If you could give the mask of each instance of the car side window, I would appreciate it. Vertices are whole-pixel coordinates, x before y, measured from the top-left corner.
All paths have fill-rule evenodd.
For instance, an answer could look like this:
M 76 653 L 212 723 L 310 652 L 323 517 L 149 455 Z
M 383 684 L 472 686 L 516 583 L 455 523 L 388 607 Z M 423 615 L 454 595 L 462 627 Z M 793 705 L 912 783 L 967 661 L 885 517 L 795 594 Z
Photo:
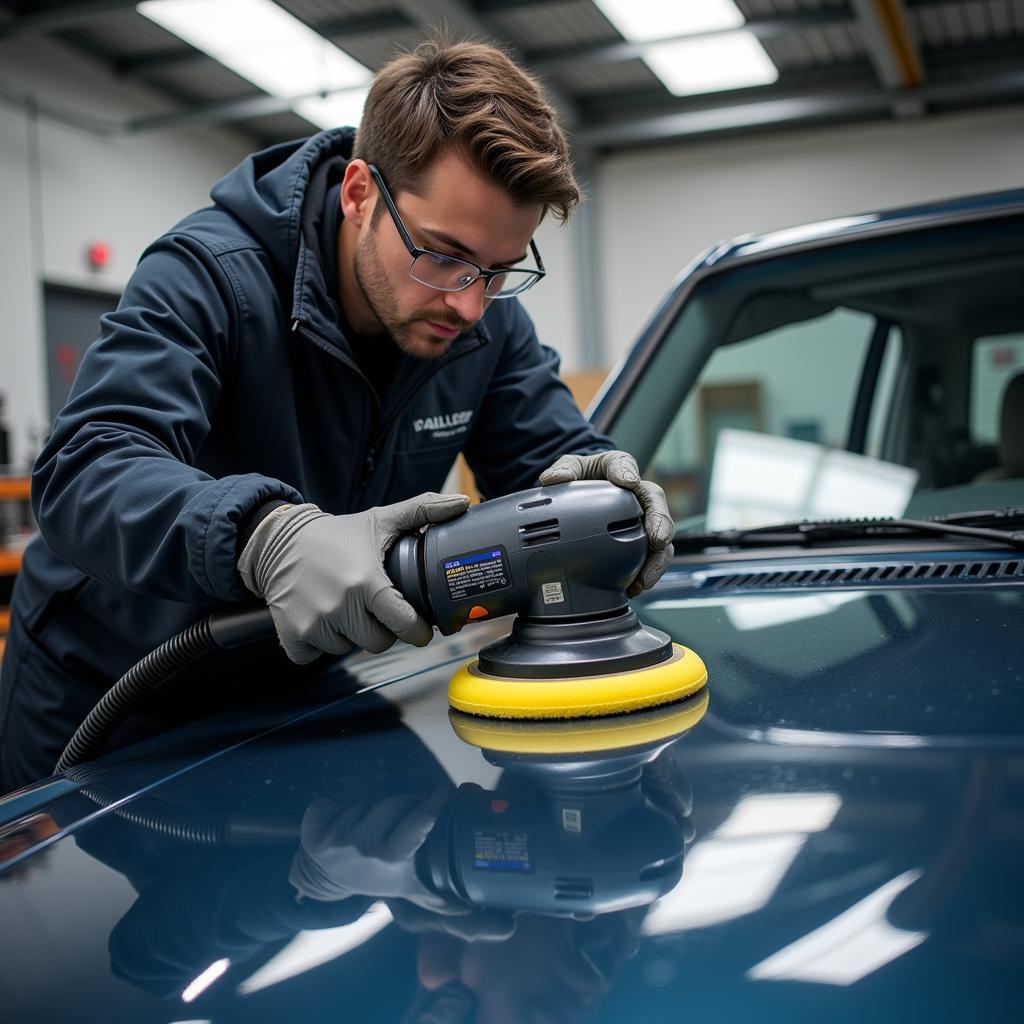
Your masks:
M 1024 371 L 1024 334 L 1016 333 L 978 338 L 973 345 L 970 392 L 970 430 L 972 441 L 979 445 L 999 445 L 999 426 L 1003 395 L 1010 380 Z

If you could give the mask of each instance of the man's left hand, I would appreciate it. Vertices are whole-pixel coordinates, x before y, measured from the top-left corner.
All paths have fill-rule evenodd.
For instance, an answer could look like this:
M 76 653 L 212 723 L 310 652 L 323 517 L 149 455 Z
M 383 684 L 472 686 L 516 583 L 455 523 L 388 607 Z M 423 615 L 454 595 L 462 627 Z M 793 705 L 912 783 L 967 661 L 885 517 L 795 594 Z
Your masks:
M 631 598 L 651 588 L 661 577 L 671 560 L 673 553 L 672 542 L 675 526 L 663 489 L 655 483 L 641 479 L 638 466 L 633 456 L 621 451 L 609 451 L 593 455 L 564 455 L 540 475 L 539 482 L 545 486 L 579 480 L 606 480 L 634 493 L 643 511 L 644 528 L 648 541 L 648 557 L 637 576 L 625 593 Z

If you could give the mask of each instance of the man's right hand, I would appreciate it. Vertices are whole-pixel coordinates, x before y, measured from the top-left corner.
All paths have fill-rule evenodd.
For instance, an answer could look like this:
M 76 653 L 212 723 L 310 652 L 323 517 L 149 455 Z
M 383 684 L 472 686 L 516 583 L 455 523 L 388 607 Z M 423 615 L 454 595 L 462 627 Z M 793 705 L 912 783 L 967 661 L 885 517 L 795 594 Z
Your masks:
M 462 514 L 470 505 L 467 496 L 426 493 L 412 499 L 354 514 L 334 517 L 311 504 L 279 506 L 262 521 L 246 545 L 238 561 L 238 569 L 247 587 L 268 603 L 283 650 L 292 661 L 304 665 L 323 653 L 346 654 L 354 645 L 375 654 L 386 650 L 398 639 L 417 646 L 425 646 L 433 636 L 431 628 L 390 582 L 383 567 L 384 553 L 397 538 L 431 523 L 442 522 Z

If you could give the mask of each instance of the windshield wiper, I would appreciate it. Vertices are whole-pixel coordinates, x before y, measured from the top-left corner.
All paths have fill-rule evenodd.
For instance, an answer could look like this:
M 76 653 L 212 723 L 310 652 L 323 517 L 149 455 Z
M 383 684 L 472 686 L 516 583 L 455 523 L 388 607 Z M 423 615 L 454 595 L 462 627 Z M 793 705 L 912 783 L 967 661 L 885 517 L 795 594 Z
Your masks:
M 1008 508 L 1002 510 L 959 513 L 926 519 L 888 518 L 870 518 L 792 522 L 746 529 L 716 531 L 701 533 L 678 533 L 674 540 L 675 554 L 697 552 L 717 547 L 755 548 L 760 547 L 809 546 L 846 540 L 877 539 L 906 539 L 936 535 L 972 538 L 1024 549 L 1024 529 L 1012 529 L 1024 525 L 1024 508 Z

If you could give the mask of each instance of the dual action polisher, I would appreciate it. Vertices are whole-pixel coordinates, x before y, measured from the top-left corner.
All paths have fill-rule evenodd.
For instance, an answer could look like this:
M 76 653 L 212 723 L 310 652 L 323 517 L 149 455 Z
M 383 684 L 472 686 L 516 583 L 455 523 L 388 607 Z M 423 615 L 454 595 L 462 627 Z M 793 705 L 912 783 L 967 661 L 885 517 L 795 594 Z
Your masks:
M 628 604 L 625 591 L 646 560 L 647 546 L 639 503 L 632 493 L 605 481 L 580 481 L 523 491 L 476 505 L 457 518 L 399 538 L 385 553 L 385 570 L 395 586 L 425 620 L 449 636 L 470 623 L 518 613 L 510 634 L 482 648 L 477 658 L 457 672 L 449 684 L 449 702 L 456 710 L 485 717 L 515 719 L 573 718 L 629 712 L 675 701 L 694 693 L 706 684 L 707 672 L 698 654 L 673 642 L 665 632 L 643 625 Z M 201 655 L 216 648 L 233 648 L 276 634 L 269 608 L 262 605 L 216 612 L 166 641 L 125 673 L 92 710 L 68 744 L 55 770 L 62 771 L 95 755 L 116 726 L 146 693 Z
M 700 689 L 708 679 L 704 664 L 694 652 L 673 642 L 666 633 L 642 624 L 627 602 L 625 591 L 645 561 L 648 547 L 640 507 L 633 493 L 604 481 L 581 481 L 524 491 L 473 506 L 462 516 L 399 539 L 386 553 L 385 568 L 391 580 L 418 613 L 447 636 L 471 623 L 517 612 L 511 633 L 481 649 L 477 658 L 457 672 L 449 684 L 449 702 L 455 709 L 472 714 L 500 718 L 571 718 L 631 711 L 681 699 Z

